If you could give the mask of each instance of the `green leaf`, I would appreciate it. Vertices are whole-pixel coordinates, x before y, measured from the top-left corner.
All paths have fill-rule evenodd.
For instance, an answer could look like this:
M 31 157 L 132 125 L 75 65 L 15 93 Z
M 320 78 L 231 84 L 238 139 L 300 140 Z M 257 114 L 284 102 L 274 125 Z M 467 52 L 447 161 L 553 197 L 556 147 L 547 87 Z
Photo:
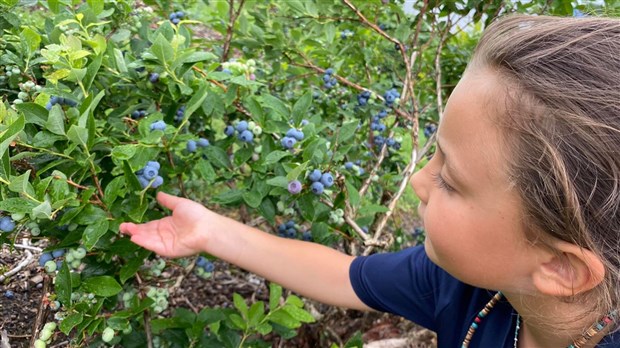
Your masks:
M 29 200 L 26 200 L 22 198 L 17 198 L 8 198 L 0 201 L 0 210 L 5 211 L 12 213 L 30 213 L 31 211 L 36 205 L 35 203 Z
M 88 5 L 96 16 L 100 14 L 104 9 L 104 1 L 98 0 L 87 0 Z
M 313 99 L 312 96 L 312 92 L 308 92 L 301 97 L 297 101 L 293 106 L 292 117 L 295 125 L 300 125 L 302 119 L 306 116 Z
M 351 180 L 347 179 L 345 181 L 346 193 L 347 191 L 349 201 L 352 207 L 358 207 L 360 203 L 360 198 L 358 190 L 354 186 L 350 181 Z
M 82 238 L 84 246 L 89 250 L 91 250 L 102 236 L 108 231 L 109 226 L 109 222 L 106 220 L 98 220 L 87 226 L 84 231 Z
M 338 142 L 341 143 L 346 143 L 355 133 L 359 124 L 359 123 L 358 119 L 354 121 L 348 122 L 343 124 L 340 129 L 338 136 Z
M 301 322 L 310 323 L 315 321 L 314 317 L 309 313 L 303 309 L 294 305 L 285 305 L 283 308 L 290 316 L 296 320 Z
M 289 181 L 286 177 L 282 176 L 277 176 L 279 177 L 272 178 L 266 181 L 267 184 L 273 186 L 285 188 L 285 189 L 289 187 L 288 186 Z
M 58 300 L 66 307 L 70 307 L 71 299 L 72 286 L 72 282 L 71 273 L 69 269 L 68 262 L 63 262 L 61 267 L 56 276 L 55 281 L 55 290 Z
M 289 107 L 283 102 L 279 99 L 269 94 L 261 95 L 261 102 L 263 106 L 271 109 L 282 117 L 279 118 L 271 117 L 273 119 L 283 119 L 281 118 L 288 119 L 290 114 Z
M 61 321 L 59 327 L 61 331 L 62 332 L 66 335 L 70 335 L 69 334 L 72 329 L 83 321 L 83 315 L 81 312 L 77 312 L 68 315 Z
M 260 205 L 262 201 L 262 196 L 259 191 L 258 193 L 256 190 L 252 190 L 248 191 L 243 192 L 243 199 L 248 205 L 249 206 L 253 208 L 258 208 Z
M 269 323 L 263 323 L 256 327 L 257 332 L 261 334 L 262 335 L 266 335 L 272 332 L 273 328 Z
M 99 53 L 90 63 L 87 68 L 86 73 L 83 80 L 84 87 L 87 91 L 91 86 L 101 66 L 102 61 L 103 57 L 103 53 Z
M 0 133 L 0 155 L 4 155 L 8 148 L 10 144 L 14 139 L 24 128 L 25 124 L 25 120 L 24 116 L 20 116 L 13 122 L 9 126 L 6 130 Z
M 232 204 L 240 202 L 243 198 L 243 190 L 237 190 L 233 189 L 226 191 L 212 198 L 214 203 L 227 204 Z
M 377 213 L 384 213 L 390 210 L 386 207 L 381 205 L 371 204 L 370 205 L 364 206 L 359 210 L 359 215 L 362 216 L 369 215 L 373 215 Z
M 269 303 L 270 311 L 273 311 L 279 306 L 279 302 L 282 295 L 282 287 L 277 284 L 272 282 L 269 286 L 270 290 L 269 299 Z
M 65 135 L 64 114 L 60 105 L 56 103 L 51 109 L 45 127 L 52 133 L 58 135 Z
M 207 161 L 201 160 L 196 163 L 196 167 L 195 167 L 203 180 L 207 183 L 212 183 L 214 182 L 216 178 L 216 174 L 213 168 L 209 162 Z
M 135 154 L 137 151 L 138 145 L 133 144 L 130 144 L 126 145 L 121 145 L 115 146 L 112 150 L 112 158 L 122 161 L 128 160 L 132 158 Z
M 113 296 L 119 293 L 122 289 L 118 282 L 111 276 L 98 276 L 96 277 L 88 278 L 83 281 L 81 286 L 84 291 L 93 293 L 98 296 L 107 297 Z
M 230 162 L 228 156 L 224 150 L 216 146 L 209 146 L 203 149 L 206 156 L 210 163 L 214 164 L 217 167 L 222 168 L 226 168 L 230 166 Z
M 26 49 L 28 56 L 32 56 L 38 49 L 41 42 L 41 38 L 39 34 L 35 31 L 28 27 L 25 27 L 20 34 L 21 44 L 22 42 L 22 47 Z
M 309 193 L 301 196 L 298 200 L 299 209 L 302 215 L 306 220 L 310 221 L 314 221 L 316 217 L 315 208 L 316 203 L 318 198 L 313 193 Z
M 48 116 L 48 111 L 42 106 L 38 104 L 34 103 L 23 103 L 21 104 L 16 104 L 15 108 L 22 113 L 26 118 L 26 123 L 32 123 L 44 127 Z
M 31 170 L 27 170 L 26 172 L 21 175 L 17 177 L 13 178 L 8 186 L 8 189 L 13 192 L 19 193 L 23 193 L 27 194 L 31 196 L 36 196 L 33 188 L 29 181 Z
M 200 86 L 198 91 L 194 92 L 191 99 L 187 103 L 184 116 L 186 118 L 190 117 L 198 108 L 200 108 L 205 99 L 207 98 L 209 85 L 203 80 L 198 80 Z
M 160 62 L 162 65 L 167 66 L 171 64 L 174 59 L 175 52 L 174 49 L 168 40 L 160 33 L 155 40 L 150 50 Z
M 283 151 L 278 150 L 270 152 L 266 157 L 265 160 L 265 165 L 271 165 L 277 163 L 278 163 L 285 157 L 291 156 L 291 153 L 287 151 Z
M 283 309 L 278 309 L 278 310 L 270 312 L 268 316 L 269 320 L 274 323 L 281 325 L 287 328 L 297 328 L 301 326 L 300 322 L 294 318 Z
M 245 301 L 242 296 L 237 293 L 233 293 L 233 303 L 235 307 L 241 314 L 244 318 L 247 318 L 248 314 L 248 307 Z
M 67 133 L 67 136 L 72 143 L 83 146 L 86 149 L 88 149 L 87 145 L 88 141 L 88 129 L 84 127 L 81 127 L 76 125 L 72 125 Z
M 144 263 L 144 259 L 151 253 L 147 250 L 144 250 L 138 254 L 138 256 L 130 258 L 128 262 L 121 267 L 119 274 L 119 278 L 122 284 L 123 284 L 129 279 L 135 275 L 136 273 Z
M 254 327 L 258 325 L 263 318 L 265 317 L 265 313 L 264 302 L 260 301 L 256 301 L 258 302 L 253 303 L 250 308 L 248 312 L 248 324 L 250 327 Z
M 229 317 L 229 318 L 232 322 L 238 329 L 245 330 L 247 327 L 247 325 L 243 318 L 237 314 L 231 314 Z
M 38 219 L 51 219 L 52 208 L 50 202 L 46 201 L 44 201 L 32 209 L 32 217 Z

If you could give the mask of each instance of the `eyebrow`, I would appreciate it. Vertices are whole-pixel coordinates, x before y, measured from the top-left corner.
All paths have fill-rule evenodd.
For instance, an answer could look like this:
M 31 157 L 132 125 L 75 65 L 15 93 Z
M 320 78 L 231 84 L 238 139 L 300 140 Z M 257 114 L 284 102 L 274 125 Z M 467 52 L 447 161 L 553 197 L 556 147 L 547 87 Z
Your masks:
M 442 153 L 444 159 L 444 163 L 447 169 L 449 176 L 449 178 L 456 182 L 459 186 L 465 186 L 461 176 L 456 173 L 460 173 L 460 171 L 456 169 L 453 165 L 453 163 L 449 160 L 450 156 L 444 151 L 440 144 L 439 137 L 437 137 L 435 142 L 436 146 Z

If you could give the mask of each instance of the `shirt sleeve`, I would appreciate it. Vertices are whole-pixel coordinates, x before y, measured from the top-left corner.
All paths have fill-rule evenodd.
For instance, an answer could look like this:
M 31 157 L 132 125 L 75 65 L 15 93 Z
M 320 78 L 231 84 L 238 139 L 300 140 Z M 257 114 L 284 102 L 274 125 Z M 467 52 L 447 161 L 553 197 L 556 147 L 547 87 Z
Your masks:
M 350 267 L 349 274 L 353 289 L 362 302 L 375 310 L 392 313 L 401 316 L 417 323 L 431 330 L 437 331 L 436 319 L 438 308 L 437 291 L 442 278 L 446 273 L 433 263 L 426 254 L 423 246 L 415 246 L 398 252 L 377 254 L 355 258 Z

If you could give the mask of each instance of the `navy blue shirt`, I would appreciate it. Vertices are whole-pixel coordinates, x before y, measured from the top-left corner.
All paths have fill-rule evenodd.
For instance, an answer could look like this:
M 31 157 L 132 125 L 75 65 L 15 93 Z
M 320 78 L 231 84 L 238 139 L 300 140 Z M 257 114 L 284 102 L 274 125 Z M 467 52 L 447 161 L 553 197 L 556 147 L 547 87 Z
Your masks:
M 349 272 L 351 282 L 357 296 L 368 306 L 378 311 L 396 314 L 436 332 L 439 348 L 460 348 L 469 326 L 479 312 L 497 292 L 470 286 L 456 279 L 436 265 L 428 258 L 423 246 L 415 246 L 398 252 L 356 257 L 351 265 Z M 470 347 L 481 348 L 513 348 L 517 313 L 506 299 L 501 299 L 483 320 L 470 342 Z M 620 333 L 608 336 L 596 346 L 602 348 L 620 348 Z

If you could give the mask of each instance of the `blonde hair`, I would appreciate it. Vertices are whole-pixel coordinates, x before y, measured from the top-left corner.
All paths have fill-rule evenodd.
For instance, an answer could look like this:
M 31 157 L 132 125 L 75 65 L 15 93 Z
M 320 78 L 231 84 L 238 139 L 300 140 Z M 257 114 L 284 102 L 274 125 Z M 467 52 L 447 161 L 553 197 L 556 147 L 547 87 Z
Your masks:
M 509 174 L 524 203 L 525 219 L 530 240 L 544 243 L 545 237 L 551 237 L 572 243 L 596 253 L 604 263 L 606 272 L 604 282 L 594 290 L 571 299 L 593 305 L 586 315 L 595 311 L 601 315 L 620 309 L 620 20 L 608 18 L 563 18 L 559 17 L 512 15 L 497 20 L 486 29 L 475 51 L 470 68 L 489 68 L 498 73 L 506 89 L 506 99 L 497 118 L 498 125 L 506 135 L 504 141 L 510 152 Z

